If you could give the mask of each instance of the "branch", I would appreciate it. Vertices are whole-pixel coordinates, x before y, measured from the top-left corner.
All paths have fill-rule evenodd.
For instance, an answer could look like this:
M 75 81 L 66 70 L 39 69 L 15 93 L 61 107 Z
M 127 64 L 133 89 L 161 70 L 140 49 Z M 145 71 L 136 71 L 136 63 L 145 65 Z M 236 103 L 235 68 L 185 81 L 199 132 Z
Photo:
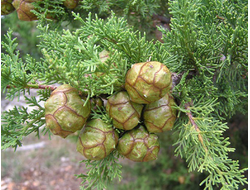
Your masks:
M 24 88 L 32 89 L 30 88 L 37 89 L 51 89 L 49 90 L 53 91 L 58 87 L 54 86 L 45 85 L 33 84 L 29 84 Z M 6 88 L 16 88 L 16 86 L 13 86 L 7 85 Z
M 28 85 L 23 88 L 32 89 L 51 89 L 49 90 L 53 91 L 58 87 L 49 85 L 32 84 L 28 84 Z M 173 82 L 172 88 L 173 88 L 177 85 L 178 85 L 184 73 L 185 72 L 183 72 L 179 74 L 175 73 L 172 73 L 172 84 Z M 7 89 L 14 88 L 18 88 L 15 86 L 7 85 L 6 87 Z M 79 92 L 80 96 L 81 95 L 83 94 Z

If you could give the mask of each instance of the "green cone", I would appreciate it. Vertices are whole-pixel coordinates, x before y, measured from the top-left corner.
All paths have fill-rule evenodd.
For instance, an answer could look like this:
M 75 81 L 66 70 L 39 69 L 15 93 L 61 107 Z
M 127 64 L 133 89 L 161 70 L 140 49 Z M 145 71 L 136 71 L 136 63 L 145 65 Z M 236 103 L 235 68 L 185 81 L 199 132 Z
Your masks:
M 137 126 L 140 120 L 141 114 L 142 108 L 143 110 L 143 105 L 137 104 L 138 103 L 133 103 L 130 99 L 127 92 L 123 91 L 111 96 L 108 100 L 107 103 L 106 108 L 107 112 L 109 115 L 113 120 L 113 124 L 115 128 L 126 130 L 130 130 Z
M 15 10 L 14 6 L 12 5 L 12 1 L 14 0 L 1 0 L 1 15 L 7 15 L 11 13 Z
M 157 101 L 150 104 L 146 105 L 143 115 L 144 121 L 145 126 L 146 126 L 148 131 L 152 133 L 157 133 L 169 130 L 171 130 L 173 126 L 176 119 L 176 109 L 170 107 L 175 105 L 175 103 L 174 99 L 170 94 L 166 94 L 164 97 Z
M 125 88 L 127 91 L 132 101 L 139 104 L 148 104 L 158 100 L 163 97 L 166 93 L 168 93 L 172 85 L 172 82 L 171 73 L 167 67 L 161 63 L 154 61 L 150 62 L 146 62 L 133 64 L 131 68 L 127 73 L 126 76 Z
M 90 104 L 89 100 L 84 107 L 85 101 L 79 97 L 77 90 L 69 85 L 66 84 L 59 87 L 53 91 L 49 99 L 45 103 L 45 112 L 46 126 L 51 130 L 53 134 L 58 135 L 65 138 L 70 134 L 75 132 L 81 129 L 85 123 L 91 111 Z
M 158 140 L 158 136 L 154 134 L 150 134 L 143 126 L 139 126 L 139 127 L 125 133 L 119 140 L 117 147 L 118 152 L 123 155 L 127 158 L 133 161 L 138 162 L 145 162 L 153 160 L 155 160 L 157 157 L 160 147 Z
M 79 136 L 77 144 L 77 151 L 83 155 L 88 159 L 93 160 L 100 160 L 104 158 L 110 154 L 116 147 L 116 145 L 118 141 L 118 135 L 116 131 L 111 127 L 100 119 L 95 119 L 88 122 Z
M 78 5 L 79 0 L 66 0 L 63 2 L 65 7 L 69 9 L 73 9 L 77 7 Z
M 34 5 L 33 7 L 32 3 L 38 1 L 42 1 L 40 0 L 14 0 L 13 3 L 12 3 L 16 10 L 18 15 L 19 20 L 26 21 L 30 21 L 37 20 L 37 18 L 35 14 L 30 11 L 33 10 L 34 10 Z

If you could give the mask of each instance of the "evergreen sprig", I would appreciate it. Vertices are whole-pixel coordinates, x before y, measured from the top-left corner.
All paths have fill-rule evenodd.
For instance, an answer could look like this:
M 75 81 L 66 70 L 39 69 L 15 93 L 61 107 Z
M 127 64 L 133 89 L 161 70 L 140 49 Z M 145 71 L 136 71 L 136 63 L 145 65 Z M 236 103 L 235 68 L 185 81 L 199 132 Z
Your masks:
M 176 98 L 180 101 L 179 112 L 179 120 L 176 125 L 179 138 L 176 142 L 176 153 L 187 160 L 190 171 L 208 172 L 208 176 L 201 184 L 205 184 L 205 189 L 213 189 L 215 185 L 223 189 L 238 189 L 239 184 L 247 183 L 246 179 L 242 173 L 247 169 L 241 169 L 237 161 L 232 160 L 228 157 L 228 153 L 235 150 L 229 147 L 229 139 L 223 136 L 223 132 L 228 129 L 227 125 L 221 121 L 227 117 L 232 115 L 237 111 L 243 111 L 246 104 L 247 91 L 246 87 L 247 81 L 242 76 L 247 58 L 243 55 L 240 62 L 232 59 L 236 52 L 228 50 L 236 47 L 234 43 L 229 41 L 235 39 L 236 35 L 247 35 L 243 28 L 235 30 L 237 23 L 240 27 L 248 25 L 241 21 L 247 19 L 246 5 L 243 1 L 238 1 L 235 7 L 235 2 L 229 1 L 206 1 L 194 0 L 190 1 L 182 0 L 170 1 L 170 13 L 174 16 L 171 20 L 171 32 L 161 31 L 165 33 L 164 40 L 170 53 L 176 55 L 179 63 L 170 67 L 177 72 L 184 72 L 179 84 L 173 90 Z M 241 38 L 242 53 L 245 54 L 246 45 L 247 39 Z M 232 64 L 240 70 L 232 69 Z M 239 7 L 243 8 L 243 12 L 240 13 Z M 225 13 L 223 7 L 227 7 Z M 183 115 L 187 115 L 186 119 Z M 238 86 L 245 86 L 241 88 Z
M 227 157 L 229 152 L 234 152 L 234 148 L 229 147 L 230 143 L 228 138 L 223 138 L 223 132 L 229 128 L 226 124 L 212 118 L 204 117 L 192 117 L 191 112 L 187 112 L 189 119 L 186 123 L 181 125 L 178 130 L 179 134 L 179 138 L 175 144 L 177 146 L 175 152 L 183 158 L 185 157 L 188 163 L 189 171 L 198 171 L 202 173 L 204 172 L 208 173 L 208 177 L 200 184 L 205 184 L 205 189 L 212 189 L 216 186 L 219 186 L 223 189 L 238 189 L 240 183 L 241 184 L 247 183 L 246 177 L 244 179 L 244 171 L 247 169 L 239 169 L 238 161 L 233 160 Z
M 44 126 L 45 121 L 44 116 L 45 116 L 44 112 L 44 108 L 43 108 L 36 102 L 35 97 L 34 97 L 30 99 L 27 96 L 28 103 L 31 103 L 30 106 L 39 105 L 37 110 L 36 108 L 30 112 L 28 112 L 28 108 L 26 107 L 19 107 L 15 106 L 14 109 L 7 111 L 3 112 L 2 116 L 1 135 L 1 149 L 5 149 L 9 147 L 16 149 L 17 147 L 22 145 L 21 141 L 23 140 L 23 137 L 27 136 L 32 133 L 35 132 L 38 137 L 40 133 L 39 130 L 40 127 Z M 45 131 L 46 129 L 42 130 Z
M 16 42 L 16 38 L 12 39 L 12 31 L 9 31 L 5 36 L 6 42 L 2 42 L 3 53 L 1 55 L 1 64 L 2 62 L 1 73 L 2 77 L 1 84 L 1 88 L 3 92 L 8 92 L 7 94 L 7 98 L 11 100 L 16 96 L 19 97 L 21 92 L 25 93 L 30 91 L 28 87 L 34 83 L 34 79 L 33 78 L 28 72 L 27 65 L 23 63 L 23 60 L 19 57 L 20 55 L 18 50 L 17 49 L 18 44 Z
M 65 21 L 70 18 L 70 13 L 63 5 L 64 0 L 56 0 L 58 1 L 50 0 L 45 0 L 41 1 L 36 1 L 32 3 L 34 6 L 34 10 L 31 11 L 37 16 L 39 20 L 38 22 L 43 25 L 46 25 L 50 23 L 54 28 L 57 28 L 61 26 L 63 20 L 64 21 Z
M 129 24 L 141 29 L 142 30 L 148 29 L 149 31 L 151 24 L 152 26 L 152 21 L 151 16 L 152 18 L 153 14 L 157 14 L 161 12 L 167 11 L 168 1 L 163 0 L 147 0 L 149 1 L 140 0 L 131 1 L 117 0 L 101 1 L 97 0 L 82 0 L 80 3 L 80 9 L 81 9 L 85 12 L 93 12 L 98 13 L 99 17 L 104 18 L 105 18 L 109 17 L 114 11 L 116 15 L 123 16 L 127 20 Z M 81 13 L 80 10 L 79 13 Z
M 97 17 L 97 15 L 95 19 L 91 19 L 92 17 L 90 13 L 86 21 L 81 18 L 79 14 L 74 14 L 77 20 L 81 22 L 83 26 L 78 30 L 76 31 L 75 35 L 82 37 L 80 38 L 85 38 L 90 35 L 95 35 L 95 38 L 100 41 L 101 45 L 110 50 L 115 49 L 122 53 L 122 56 L 128 60 L 128 67 L 135 63 L 142 62 L 149 60 L 149 59 L 158 61 L 168 65 L 172 62 L 174 62 L 174 56 L 170 56 L 170 54 L 164 49 L 164 45 L 159 42 L 153 43 L 153 41 L 147 41 L 146 36 L 137 31 L 133 31 L 133 28 L 129 27 L 128 22 L 123 18 L 116 17 L 114 13 L 112 13 L 111 17 L 105 21 Z
M 165 34 L 163 38 L 167 45 L 166 47 L 171 54 L 176 55 L 178 64 L 172 65 L 171 69 L 175 72 L 190 72 L 194 71 L 195 75 L 192 79 L 182 84 L 180 88 L 184 88 L 189 95 L 192 100 L 202 99 L 199 95 L 208 95 L 203 98 L 205 102 L 212 97 L 218 99 L 218 103 L 215 109 L 218 117 L 229 117 L 238 111 L 246 113 L 247 109 L 245 105 L 247 105 L 247 74 L 246 76 L 247 60 L 247 5 L 245 1 L 221 1 L 217 0 L 211 1 L 191 0 L 193 1 L 180 0 L 170 1 L 170 12 L 173 16 L 171 20 L 171 32 L 166 32 L 163 28 L 159 29 Z
M 118 178 L 119 181 L 121 178 L 121 170 L 122 166 L 119 162 L 119 160 L 120 154 L 115 150 L 116 151 L 111 152 L 111 154 L 101 160 L 84 160 L 80 162 L 85 163 L 85 166 L 88 171 L 87 175 L 85 174 L 80 174 L 76 176 L 84 181 L 82 181 L 83 186 L 80 188 L 83 190 L 88 190 L 93 188 L 96 189 L 106 189 L 107 185 L 111 183 L 113 179 Z

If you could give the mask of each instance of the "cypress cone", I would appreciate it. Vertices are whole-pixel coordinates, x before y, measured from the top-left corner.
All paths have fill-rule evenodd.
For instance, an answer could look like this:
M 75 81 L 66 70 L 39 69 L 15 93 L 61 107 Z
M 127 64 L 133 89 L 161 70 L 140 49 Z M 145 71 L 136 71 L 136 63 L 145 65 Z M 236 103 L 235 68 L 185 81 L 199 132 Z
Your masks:
M 88 159 L 93 160 L 100 160 L 104 158 L 110 154 L 116 147 L 118 140 L 118 135 L 116 131 L 111 127 L 100 119 L 95 119 L 88 122 L 79 136 L 77 144 L 77 151 L 83 155 Z
M 139 122 L 141 116 L 141 112 L 143 108 L 143 105 L 138 104 L 131 101 L 129 97 L 127 92 L 123 91 L 122 91 L 110 97 L 107 102 L 106 109 L 108 114 L 113 120 L 113 124 L 115 128 L 126 130 L 130 130 L 137 126 Z
M 156 133 L 171 130 L 173 126 L 176 119 L 176 109 L 170 107 L 175 105 L 175 102 L 173 96 L 167 93 L 164 97 L 159 100 L 149 104 L 145 106 L 145 109 L 143 114 L 144 122 L 145 125 L 148 131 L 152 133 Z
M 53 134 L 58 135 L 64 138 L 66 138 L 69 134 L 73 133 L 82 128 L 90 114 L 91 109 L 90 106 L 90 101 L 87 102 L 85 106 L 84 105 L 85 101 L 79 97 L 77 90 L 69 85 L 66 84 L 59 87 L 53 91 L 49 99 L 45 103 L 45 112 L 46 126 L 51 130 Z
M 79 0 L 65 0 L 63 3 L 65 7 L 69 9 L 73 9 L 77 7 L 78 6 Z
M 158 140 L 158 136 L 155 134 L 150 134 L 142 125 L 125 133 L 119 140 L 117 147 L 118 152 L 123 155 L 127 158 L 133 161 L 138 162 L 145 162 L 149 161 L 154 160 L 156 159 L 160 148 L 160 145 Z
M 150 62 L 136 63 L 129 70 L 126 75 L 125 89 L 126 89 L 132 101 L 139 104 L 148 104 L 152 102 L 156 101 L 163 97 L 165 94 L 169 92 L 172 85 L 172 81 L 171 74 L 168 68 L 163 64 L 159 62 L 153 61 Z
M 34 5 L 33 7 L 32 3 L 38 1 L 42 1 L 40 0 L 14 0 L 13 3 L 12 3 L 16 10 L 18 15 L 18 18 L 23 21 L 30 21 L 37 20 L 37 16 L 33 13 L 32 14 L 31 10 L 34 10 Z

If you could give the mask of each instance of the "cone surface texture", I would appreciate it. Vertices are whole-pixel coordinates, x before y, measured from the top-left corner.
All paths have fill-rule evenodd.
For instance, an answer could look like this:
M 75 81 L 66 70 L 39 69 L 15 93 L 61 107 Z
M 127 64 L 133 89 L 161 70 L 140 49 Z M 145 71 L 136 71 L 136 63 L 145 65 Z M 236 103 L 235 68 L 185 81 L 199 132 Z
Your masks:
M 143 108 L 143 105 L 138 104 L 131 101 L 129 97 L 127 92 L 123 91 L 113 95 L 108 99 L 106 107 L 107 112 L 109 115 L 113 120 L 113 124 L 115 128 L 126 130 L 130 130 L 137 126 L 139 122 L 141 116 L 141 112 Z
M 163 64 L 159 62 L 153 61 L 150 62 L 136 63 L 129 70 L 126 75 L 125 88 L 127 91 L 132 101 L 139 104 L 148 104 L 152 102 L 156 101 L 163 97 L 169 91 L 172 86 L 172 82 L 171 73 L 167 67 Z
M 89 100 L 84 107 L 85 100 L 81 99 L 78 94 L 77 90 L 69 85 L 66 84 L 59 87 L 53 91 L 49 99 L 45 103 L 45 112 L 46 126 L 51 130 L 53 134 L 58 135 L 65 138 L 70 134 L 75 132 L 81 129 L 85 123 L 90 113 L 91 109 Z
M 33 10 L 34 10 L 34 5 L 32 5 L 32 3 L 38 1 L 42 1 L 40 0 L 14 0 L 13 3 L 12 3 L 16 10 L 18 15 L 18 18 L 23 21 L 30 21 L 37 20 L 37 18 L 35 14 L 30 11 Z
M 160 146 L 157 135 L 148 133 L 148 132 L 143 126 L 139 126 L 139 127 L 125 133 L 119 140 L 117 147 L 118 152 L 123 155 L 127 158 L 133 161 L 138 162 L 145 162 L 149 161 L 154 160 L 156 159 L 160 148 Z
M 143 114 L 144 122 L 145 126 L 146 126 L 148 131 L 152 133 L 157 133 L 165 131 L 171 130 L 173 126 L 176 119 L 176 110 L 172 107 L 170 107 L 175 105 L 175 103 L 174 99 L 171 95 L 167 94 L 164 97 L 159 100 L 149 104 L 145 106 L 145 109 Z
M 83 155 L 88 159 L 93 160 L 100 160 L 104 158 L 110 154 L 116 147 L 118 140 L 118 135 L 116 131 L 111 127 L 100 119 L 95 119 L 88 122 L 79 136 L 77 144 L 77 151 Z

